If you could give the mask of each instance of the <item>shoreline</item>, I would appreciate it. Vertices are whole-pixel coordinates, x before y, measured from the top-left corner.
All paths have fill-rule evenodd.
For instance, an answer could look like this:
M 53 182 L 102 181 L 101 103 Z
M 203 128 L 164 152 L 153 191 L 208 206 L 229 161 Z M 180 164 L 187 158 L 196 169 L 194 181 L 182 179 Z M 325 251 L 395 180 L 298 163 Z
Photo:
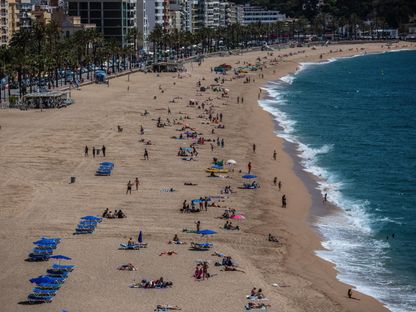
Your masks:
M 320 178 L 311 173 L 306 171 L 304 167 L 301 163 L 302 159 L 298 150 L 299 144 L 288 140 L 277 132 L 284 130 L 273 114 L 260 104 L 261 101 L 268 98 L 275 99 L 267 91 L 266 85 L 270 83 L 275 83 L 286 80 L 281 78 L 289 77 L 296 74 L 304 69 L 304 66 L 313 65 L 318 65 L 321 63 L 327 64 L 342 59 L 354 58 L 368 55 L 399 52 L 406 51 L 414 51 L 416 48 L 409 48 L 391 49 L 362 53 L 329 58 L 324 58 L 311 62 L 299 62 L 300 69 L 297 68 L 295 72 L 287 72 L 286 75 L 282 74 L 274 79 L 269 81 L 262 87 L 264 91 L 262 97 L 258 100 L 258 104 L 261 109 L 267 112 L 274 123 L 273 133 L 283 141 L 283 151 L 287 153 L 293 160 L 293 168 L 294 174 L 300 178 L 304 184 L 311 198 L 311 203 L 307 222 L 314 232 L 319 238 L 320 242 L 324 239 L 319 231 L 318 222 L 319 217 L 335 214 L 342 214 L 346 212 L 335 204 L 329 201 L 323 206 L 321 190 L 319 190 L 319 182 Z M 318 252 L 326 249 L 321 244 L 319 248 L 315 249 L 315 256 L 327 263 L 333 269 L 334 277 L 338 283 L 355 289 L 355 285 L 349 284 L 343 281 L 338 278 L 338 272 L 336 269 L 336 264 L 326 259 L 318 254 Z M 376 298 L 371 295 L 367 295 L 357 292 L 361 295 L 367 296 L 371 301 L 375 301 L 374 306 L 381 305 L 383 310 L 387 310 L 387 306 Z
M 209 86 L 215 76 L 209 68 L 225 62 L 234 65 L 243 61 L 254 63 L 256 59 L 265 57 L 269 50 L 205 59 L 200 66 L 193 63 L 187 64 L 188 72 L 181 78 L 171 73 L 133 73 L 127 83 L 126 76 L 112 79 L 111 86 L 91 85 L 73 91 L 76 103 L 62 110 L 28 111 L 1 111 L 0 150 L 2 154 L 0 185 L 0 248 L 9 251 L 1 261 L 5 272 L 0 272 L 0 302 L 7 311 L 28 311 L 27 306 L 16 304 L 26 297 L 31 288 L 27 280 L 45 272 L 49 263 L 28 263 L 23 261 L 32 247 L 31 242 L 43 235 L 63 238 L 58 253 L 71 256 L 77 268 L 51 304 L 29 307 L 36 312 L 64 309 L 71 311 L 104 311 L 110 307 L 117 311 L 152 311 L 157 304 L 178 304 L 185 312 L 228 311 L 241 311 L 247 302 L 245 296 L 254 287 L 263 288 L 274 311 L 298 312 L 303 311 L 387 311 L 375 298 L 353 292 L 360 300 L 350 300 L 345 296 L 349 286 L 337 280 L 334 265 L 318 257 L 314 251 L 322 249 L 320 237 L 311 224 L 310 215 L 315 199 L 298 172 L 300 164 L 285 148 L 286 141 L 275 135 L 275 119 L 258 104 L 258 90 L 266 83 L 296 70 L 301 60 L 318 61 L 320 54 L 335 56 L 348 53 L 328 53 L 343 46 L 335 46 L 315 48 L 292 48 L 272 52 L 287 55 L 279 59 L 278 66 L 267 65 L 261 73 L 250 74 L 254 81 L 246 84 L 240 79 L 226 80 L 223 86 L 230 89 L 228 98 L 222 98 L 210 89 L 200 96 L 196 90 L 197 81 Z M 188 116 L 190 125 L 210 139 L 225 138 L 225 147 L 211 150 L 209 144 L 199 145 L 197 161 L 187 162 L 177 157 L 178 147 L 185 147 L 192 140 L 173 140 L 179 125 L 161 128 L 154 126 L 159 116 L 164 120 Z M 240 221 L 241 231 L 224 231 L 221 227 L 225 221 L 217 219 L 224 209 L 214 207 L 197 214 L 179 213 L 183 200 L 218 194 L 228 184 L 238 191 L 219 201 L 220 205 L 235 208 L 246 216 L 246 220 Z M 231 255 L 246 272 L 221 272 L 213 263 L 219 259 L 208 252 L 202 253 L 188 250 L 190 242 L 201 238 L 180 231 L 184 228 L 195 228 L 195 220 L 201 220 L 203 228 L 214 229 L 219 232 L 212 238 L 216 251 Z M 111 210 L 122 209 L 127 215 L 126 219 L 103 221 L 92 236 L 72 236 L 74 227 L 82 215 L 99 214 L 107 207 Z M 84 146 L 98 146 L 107 145 L 106 160 L 116 162 L 113 174 L 108 177 L 95 177 L 94 173 L 101 158 L 83 157 Z M 236 172 L 228 179 L 208 179 L 205 170 L 214 157 L 237 160 Z M 210 104 L 216 113 L 224 113 L 225 129 L 215 128 L 215 134 L 211 134 L 212 125 L 202 111 L 187 104 L 192 97 Z M 163 290 L 144 290 L 128 288 L 129 282 L 161 277 L 174 281 L 174 287 Z M 255 191 L 236 189 L 242 182 L 238 169 L 245 173 L 248 161 L 252 163 L 261 188 Z M 141 229 L 148 247 L 138 252 L 124 252 L 117 249 L 120 243 L 136 236 Z M 196 259 L 208 259 L 213 277 L 205 281 L 195 281 L 192 277 Z M 125 194 L 125 184 L 137 176 L 141 179 L 139 190 L 130 195 Z M 137 266 L 138 272 L 119 272 L 115 267 L 130 262 Z M 176 232 L 188 245 L 183 246 L 167 245 Z M 281 194 L 272 185 L 274 175 L 284 182 Z M 283 192 L 288 196 L 288 208 L 280 208 L 280 198 Z M 278 236 L 280 243 L 267 242 L 268 232 Z M 171 249 L 178 254 L 169 258 L 158 254 Z M 144 148 L 149 149 L 150 161 L 142 159 Z M 363 45 L 370 50 L 381 49 L 378 44 Z M 77 176 L 77 183 L 68 184 L 69 176 Z M 146 129 L 143 137 L 137 133 L 141 125 Z M 152 141 L 152 145 L 145 146 L 139 138 Z M 185 186 L 184 181 L 193 181 L 197 186 Z M 275 162 L 271 156 L 275 148 L 278 156 Z M 171 187 L 177 191 L 170 193 L 161 190 Z M 257 145 L 256 153 L 251 152 L 253 142 Z M 237 103 L 237 97 L 244 98 L 244 103 Z M 117 124 L 125 129 L 117 133 Z M 147 109 L 151 116 L 142 115 Z

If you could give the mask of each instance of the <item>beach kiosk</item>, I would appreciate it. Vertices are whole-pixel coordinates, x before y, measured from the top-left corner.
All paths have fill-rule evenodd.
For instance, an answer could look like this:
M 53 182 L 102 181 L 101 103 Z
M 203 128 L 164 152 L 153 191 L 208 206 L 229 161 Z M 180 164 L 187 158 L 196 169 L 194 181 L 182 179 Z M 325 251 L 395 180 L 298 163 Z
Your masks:
M 23 96 L 21 104 L 21 109 L 27 109 L 32 108 L 37 109 L 58 108 L 65 107 L 73 103 L 73 102 L 68 91 L 50 91 L 48 92 L 36 92 L 27 94 Z

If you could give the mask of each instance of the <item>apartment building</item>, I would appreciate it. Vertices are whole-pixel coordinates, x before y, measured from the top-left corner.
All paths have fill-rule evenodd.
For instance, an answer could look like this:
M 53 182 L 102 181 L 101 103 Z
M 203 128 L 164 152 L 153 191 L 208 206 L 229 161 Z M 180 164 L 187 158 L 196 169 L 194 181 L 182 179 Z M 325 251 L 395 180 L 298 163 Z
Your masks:
M 275 23 L 281 21 L 286 21 L 286 15 L 282 14 L 278 11 L 268 10 L 262 7 L 256 6 L 252 6 L 249 4 L 243 5 L 243 20 L 242 24 L 246 25 L 256 23 Z
M 97 31 L 103 34 L 104 39 L 114 40 L 123 46 L 128 45 L 127 37 L 129 30 L 137 27 L 136 20 L 136 0 L 69 0 L 68 5 L 68 16 L 80 16 L 82 24 L 95 24 Z
M 0 45 L 7 45 L 9 40 L 9 31 L 8 29 L 9 27 L 8 9 L 9 3 L 8 5 L 8 0 L 0 0 Z

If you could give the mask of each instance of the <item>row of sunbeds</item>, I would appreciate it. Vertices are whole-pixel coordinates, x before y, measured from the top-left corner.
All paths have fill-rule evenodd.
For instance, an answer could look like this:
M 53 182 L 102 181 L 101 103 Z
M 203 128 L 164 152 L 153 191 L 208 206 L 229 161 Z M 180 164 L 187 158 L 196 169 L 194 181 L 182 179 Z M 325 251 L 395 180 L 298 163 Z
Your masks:
M 92 234 L 95 230 L 98 224 L 102 221 L 102 217 L 92 216 L 85 216 L 81 218 L 79 223 L 78 223 L 76 228 L 74 234 Z
M 98 176 L 110 176 L 114 167 L 114 163 L 110 162 L 101 162 L 99 166 L 96 171 L 95 175 Z
M 76 268 L 74 265 L 69 265 L 53 264 L 47 271 L 47 275 L 42 275 L 29 281 L 35 285 L 31 293 L 30 293 L 27 298 L 28 303 L 50 303 L 58 292 L 71 272 Z
M 51 256 L 52 256 L 54 251 L 57 247 L 57 246 L 60 242 L 60 238 L 51 238 L 43 237 L 39 240 L 32 243 L 36 246 L 32 249 L 32 250 L 27 259 L 27 261 L 48 261 Z

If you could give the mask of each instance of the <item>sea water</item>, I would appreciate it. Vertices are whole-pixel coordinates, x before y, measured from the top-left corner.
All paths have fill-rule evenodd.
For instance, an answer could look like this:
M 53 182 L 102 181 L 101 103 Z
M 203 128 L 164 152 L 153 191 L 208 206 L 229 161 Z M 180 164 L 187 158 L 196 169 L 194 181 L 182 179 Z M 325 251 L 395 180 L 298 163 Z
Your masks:
M 322 194 L 328 193 L 328 200 L 341 208 L 341 212 L 318 218 L 316 226 L 322 235 L 324 250 L 316 252 L 319 256 L 335 264 L 340 280 L 356 286 L 359 291 L 379 299 L 392 311 L 416 311 L 416 51 L 401 51 L 333 60 L 322 63 L 304 63 L 295 75 L 289 75 L 267 85 L 268 96 L 259 104 L 274 116 L 278 123 L 277 134 L 296 145 L 304 170 L 318 177 L 318 188 Z

